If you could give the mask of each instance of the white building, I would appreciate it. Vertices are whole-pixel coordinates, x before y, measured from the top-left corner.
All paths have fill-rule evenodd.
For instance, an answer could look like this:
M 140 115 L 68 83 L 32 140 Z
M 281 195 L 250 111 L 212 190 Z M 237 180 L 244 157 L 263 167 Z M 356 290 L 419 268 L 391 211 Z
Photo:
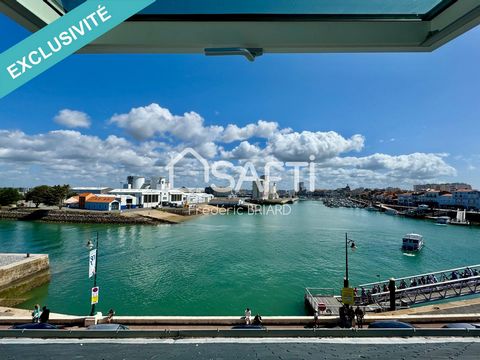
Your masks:
M 143 177 L 128 176 L 127 183 L 123 189 L 114 189 L 109 192 L 118 197 L 124 197 L 128 196 L 135 199 L 131 201 L 136 205 L 132 207 L 148 208 L 157 207 L 164 205 L 173 205 L 180 207 L 190 204 L 195 204 L 208 203 L 214 195 L 206 194 L 203 189 L 190 189 L 186 188 L 176 189 L 171 189 L 169 183 L 165 178 L 161 177 L 146 179 Z
M 480 191 L 476 190 L 460 190 L 456 191 L 452 194 L 453 196 L 453 200 L 456 206 L 460 206 L 466 209 L 480 209 Z

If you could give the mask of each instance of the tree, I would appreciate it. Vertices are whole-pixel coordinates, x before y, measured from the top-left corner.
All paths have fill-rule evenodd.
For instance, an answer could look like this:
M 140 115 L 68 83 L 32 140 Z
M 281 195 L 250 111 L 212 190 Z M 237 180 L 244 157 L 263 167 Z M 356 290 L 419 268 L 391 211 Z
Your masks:
M 34 203 L 36 208 L 38 208 L 40 204 L 45 203 L 45 205 L 49 197 L 50 187 L 46 185 L 42 185 L 36 187 L 32 189 L 28 192 L 27 193 L 25 197 L 26 201 L 30 201 Z
M 70 186 L 68 185 L 56 185 L 54 186 L 49 188 L 49 190 L 47 194 L 47 196 L 44 202 L 46 205 L 53 206 L 58 206 L 60 210 L 63 206 L 64 201 L 67 197 L 70 192 Z
M 22 198 L 21 194 L 19 193 L 17 189 L 9 188 L 2 188 L 4 189 L 0 189 L 0 206 L 5 206 L 17 203 L 17 201 L 21 200 Z

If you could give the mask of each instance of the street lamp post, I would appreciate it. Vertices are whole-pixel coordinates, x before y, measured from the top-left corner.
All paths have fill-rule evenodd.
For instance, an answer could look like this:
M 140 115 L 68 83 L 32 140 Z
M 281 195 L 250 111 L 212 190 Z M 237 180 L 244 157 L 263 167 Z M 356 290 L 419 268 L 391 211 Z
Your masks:
M 95 288 L 97 285 L 97 273 L 98 257 L 99 237 L 97 231 L 96 236 L 96 241 L 95 248 L 93 245 L 91 241 L 89 241 L 87 245 L 90 247 L 90 250 L 93 250 L 94 247 L 96 251 L 95 253 L 95 257 L 94 276 L 93 274 L 94 280 L 93 287 Z M 91 305 L 91 309 L 90 316 L 93 316 L 95 312 L 95 303 L 92 303 Z
M 348 288 L 349 286 L 348 264 L 348 250 L 349 244 L 350 246 L 353 251 L 356 247 L 355 242 L 352 240 L 348 238 L 348 234 L 346 233 L 345 233 L 345 273 L 344 284 L 344 288 Z

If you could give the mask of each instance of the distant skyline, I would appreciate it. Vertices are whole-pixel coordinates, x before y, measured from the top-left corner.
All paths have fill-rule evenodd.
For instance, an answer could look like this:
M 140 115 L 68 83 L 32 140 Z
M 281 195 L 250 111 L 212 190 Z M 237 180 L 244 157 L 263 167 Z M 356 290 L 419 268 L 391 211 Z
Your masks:
M 249 161 L 256 165 L 259 176 L 265 161 L 307 161 L 313 155 L 317 164 L 316 188 L 397 186 L 411 189 L 413 184 L 437 182 L 467 182 L 480 189 L 480 148 L 478 144 L 480 104 L 478 97 L 480 47 L 480 28 L 477 27 L 433 53 L 263 55 L 252 64 L 239 57 L 205 57 L 201 55 L 74 55 L 0 101 L 0 186 L 32 186 L 42 184 L 69 183 L 76 186 L 103 186 L 118 187 L 128 175 L 167 176 L 164 166 L 183 148 L 190 146 L 211 162 L 229 161 L 241 166 Z M 27 36 L 29 32 L 0 13 L 0 31 L 10 36 L 0 38 L 0 51 L 4 51 Z M 175 179 L 178 185 L 207 186 L 198 182 L 197 166 L 187 160 L 182 167 L 183 181 Z M 291 188 L 290 173 L 284 173 L 278 188 Z

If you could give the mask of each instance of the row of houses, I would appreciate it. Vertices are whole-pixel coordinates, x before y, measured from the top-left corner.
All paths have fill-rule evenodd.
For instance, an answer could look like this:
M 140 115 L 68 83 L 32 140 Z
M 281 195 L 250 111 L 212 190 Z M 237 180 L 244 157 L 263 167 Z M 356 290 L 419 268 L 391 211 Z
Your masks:
M 398 194 L 398 204 L 405 206 L 417 206 L 421 204 L 425 204 L 436 207 L 443 208 L 461 208 L 475 210 L 480 210 L 480 191 L 471 189 L 463 189 L 451 192 L 442 191 L 430 189 L 426 191 Z

